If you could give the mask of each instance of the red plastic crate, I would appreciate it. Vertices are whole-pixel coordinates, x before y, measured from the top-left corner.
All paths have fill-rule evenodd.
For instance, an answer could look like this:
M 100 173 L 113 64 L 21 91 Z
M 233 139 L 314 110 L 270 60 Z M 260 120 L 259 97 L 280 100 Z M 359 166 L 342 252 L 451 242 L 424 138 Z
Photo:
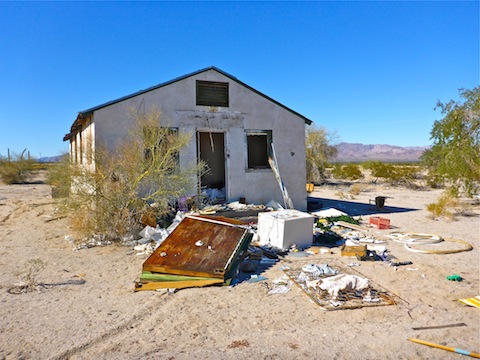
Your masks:
M 369 222 L 370 225 L 377 228 L 378 229 L 390 229 L 390 220 L 386 218 L 378 217 L 370 217 Z

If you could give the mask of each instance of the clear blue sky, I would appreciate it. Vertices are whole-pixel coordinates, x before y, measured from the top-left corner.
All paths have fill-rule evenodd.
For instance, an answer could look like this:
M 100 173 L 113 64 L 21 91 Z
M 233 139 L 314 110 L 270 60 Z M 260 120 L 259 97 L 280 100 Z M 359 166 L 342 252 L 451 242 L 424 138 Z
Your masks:
M 366 2 L 333 2 L 0 2 L 0 155 L 6 155 L 8 149 L 19 153 L 26 147 L 34 157 L 57 155 L 69 147 L 62 139 L 80 111 L 212 65 L 218 67 L 338 135 L 340 141 L 368 144 L 379 143 L 404 146 L 430 145 L 430 131 L 434 121 L 442 116 L 434 110 L 437 100 L 458 99 L 458 88 L 472 88 L 479 85 L 479 1 Z

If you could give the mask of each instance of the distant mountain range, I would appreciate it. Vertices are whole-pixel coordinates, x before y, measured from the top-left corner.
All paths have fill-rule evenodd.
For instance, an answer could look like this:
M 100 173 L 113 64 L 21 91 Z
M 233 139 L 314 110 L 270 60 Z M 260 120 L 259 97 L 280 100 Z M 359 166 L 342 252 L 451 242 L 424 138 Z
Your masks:
M 38 158 L 37 161 L 41 163 L 50 163 L 59 162 L 61 160 L 62 156 L 60 154 L 60 156 L 42 157 Z
M 346 143 L 342 142 L 337 145 L 336 146 L 338 152 L 335 161 L 338 162 L 359 162 L 375 160 L 377 161 L 400 162 L 415 162 L 420 160 L 420 157 L 428 147 L 404 147 L 381 144 L 366 145 L 357 143 Z

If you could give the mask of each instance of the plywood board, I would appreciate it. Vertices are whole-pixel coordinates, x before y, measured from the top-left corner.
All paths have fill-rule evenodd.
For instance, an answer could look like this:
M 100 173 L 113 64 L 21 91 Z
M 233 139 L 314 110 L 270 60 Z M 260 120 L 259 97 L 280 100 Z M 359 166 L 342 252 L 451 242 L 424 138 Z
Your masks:
M 238 225 L 209 218 L 187 216 L 144 263 L 143 270 L 147 271 L 171 274 L 192 276 L 224 279 L 237 258 L 240 251 L 250 241 L 251 235 L 247 229 Z

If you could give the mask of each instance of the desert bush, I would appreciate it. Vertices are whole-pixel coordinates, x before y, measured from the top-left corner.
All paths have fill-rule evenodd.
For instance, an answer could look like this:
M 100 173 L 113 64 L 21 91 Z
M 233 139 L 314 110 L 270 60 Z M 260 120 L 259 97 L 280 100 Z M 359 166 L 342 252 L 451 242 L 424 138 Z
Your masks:
M 412 165 L 408 165 L 390 164 L 377 161 L 378 162 L 373 162 L 367 165 L 370 168 L 372 176 L 378 178 L 382 178 L 390 184 L 395 185 L 401 184 L 409 186 L 414 186 L 414 180 L 418 178 L 419 174 L 419 167 Z
M 52 164 L 47 167 L 47 176 L 46 180 L 47 184 L 52 185 L 52 193 L 53 197 L 66 197 L 70 194 L 72 173 L 71 165 L 69 155 L 70 154 L 66 153 L 61 155 L 59 162 Z
M 10 158 L 0 158 L 0 177 L 3 182 L 7 184 L 19 184 L 27 182 L 31 178 L 32 173 L 35 169 L 35 160 L 30 158 L 29 156 L 25 156 L 26 149 L 20 154 L 15 154 L 14 152 Z
M 450 191 L 445 191 L 437 200 L 437 201 L 433 203 L 427 204 L 427 209 L 431 214 L 432 219 L 439 219 L 443 218 L 449 220 L 455 220 L 455 210 L 459 205 L 459 201 L 457 197 L 454 192 Z
M 97 145 L 95 153 L 95 171 L 87 169 L 80 164 L 74 164 L 64 167 L 65 172 L 52 175 L 52 184 L 61 184 L 63 178 L 68 179 L 64 184 L 71 189 L 69 197 L 63 201 L 66 209 L 73 213 L 72 220 L 72 228 L 79 236 L 92 236 L 96 234 L 103 234 L 107 240 L 115 240 L 138 230 L 141 226 L 142 214 L 153 214 L 158 218 L 173 212 L 173 205 L 177 199 L 191 193 L 192 189 L 196 189 L 197 176 L 204 173 L 206 166 L 202 163 L 188 167 L 179 167 L 179 151 L 190 143 L 191 134 L 175 131 L 170 128 L 158 110 L 153 109 L 145 114 L 132 113 L 133 125 L 126 138 L 113 150 Z
M 370 169 L 371 170 L 376 165 L 377 161 L 365 161 L 360 164 L 362 168 L 366 170 Z
M 365 190 L 365 187 L 360 184 L 352 184 L 354 185 L 350 186 L 349 193 L 355 196 L 360 194 L 361 192 Z
M 334 194 L 337 196 L 341 199 L 344 199 L 351 200 L 355 199 L 355 195 L 349 192 L 342 191 L 338 191 Z
M 46 266 L 46 264 L 43 260 L 39 259 L 32 259 L 25 262 L 23 268 L 15 273 L 19 278 L 21 282 L 18 286 L 20 288 L 25 292 L 37 290 L 39 285 L 38 278 L 39 274 L 43 271 Z
M 357 180 L 363 177 L 363 175 L 359 165 L 355 164 L 345 164 L 347 165 L 336 164 L 333 169 L 332 174 L 337 178 L 342 179 L 353 180 Z

